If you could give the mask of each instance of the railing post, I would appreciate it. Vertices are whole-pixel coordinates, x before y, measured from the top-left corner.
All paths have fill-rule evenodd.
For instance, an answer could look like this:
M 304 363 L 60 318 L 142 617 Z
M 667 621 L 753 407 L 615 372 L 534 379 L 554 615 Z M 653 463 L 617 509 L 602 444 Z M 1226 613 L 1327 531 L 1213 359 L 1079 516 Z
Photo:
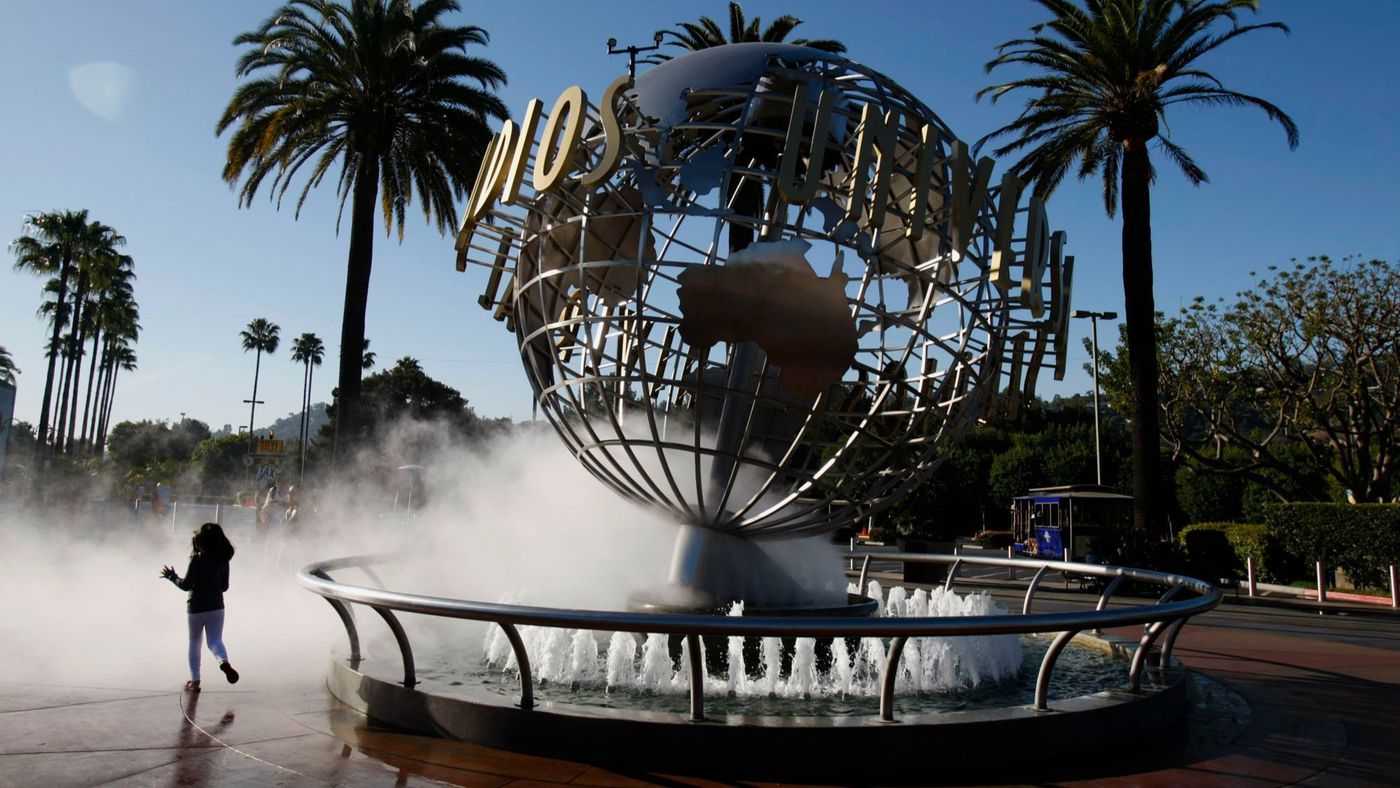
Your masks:
M 871 560 L 871 555 L 867 553 L 863 558 L 857 585 L 858 593 L 864 594 L 867 586 L 867 582 Z
M 1014 581 L 1016 578 L 1016 569 L 1014 565 L 1008 565 L 1007 570 L 1007 578 Z M 1008 546 L 1007 551 L 1007 557 L 1009 561 L 1014 559 L 1014 546 Z
M 1096 606 L 1096 612 L 1105 610 L 1110 599 L 1119 586 L 1126 580 L 1126 575 L 1120 574 L 1109 583 L 1101 595 Z M 1097 627 L 1093 630 L 1096 635 L 1102 633 L 1101 629 Z
M 1042 564 L 1036 572 L 1028 586 L 1024 600 L 1022 614 L 1029 615 L 1035 594 L 1041 582 L 1048 571 L 1048 566 Z
M 1247 557 L 1246 562 L 1248 589 L 1248 596 L 1255 599 L 1257 591 L 1256 579 L 1252 557 Z
M 963 562 L 961 558 L 957 558 L 949 569 L 945 580 L 944 587 L 945 592 L 951 592 L 953 584 Z
M 1035 693 L 1034 710 L 1040 712 L 1049 711 L 1048 702 L 1048 688 L 1051 675 L 1056 661 L 1064 648 L 1078 633 L 1078 630 L 1060 632 L 1046 651 L 1037 677 Z
M 848 559 L 848 570 L 855 570 L 855 549 L 856 539 L 854 536 L 850 538 L 848 551 L 850 555 Z
M 417 685 L 414 659 L 409 639 L 397 618 L 391 610 L 372 605 L 372 609 L 384 620 L 391 630 L 400 649 L 404 670 L 404 686 L 410 688 Z
M 1318 594 L 1318 602 L 1327 602 L 1326 591 L 1326 582 L 1323 565 L 1323 561 L 1316 561 L 1316 583 Z
M 525 711 L 532 710 L 534 705 L 532 677 L 528 653 L 516 627 L 511 622 L 497 622 L 505 633 L 515 655 L 518 669 L 520 674 L 521 686 L 520 708 Z
M 705 718 L 704 713 L 704 682 L 705 674 L 700 639 L 697 634 L 686 634 L 689 666 L 690 698 L 690 721 L 695 722 L 703 722 Z
M 1389 576 L 1392 600 L 1392 608 L 1400 607 L 1400 587 L 1397 587 L 1397 567 L 1393 564 L 1389 566 Z
M 895 722 L 893 705 L 895 688 L 897 682 L 899 662 L 908 637 L 898 636 L 892 639 L 890 651 L 887 657 L 881 683 L 880 718 L 881 722 Z
M 222 525 L 222 518 L 221 520 L 222 509 L 221 504 L 216 503 L 215 508 L 215 513 L 214 522 L 217 524 Z
M 358 634 L 354 621 L 353 614 L 346 604 L 340 600 L 329 596 L 322 596 L 336 612 L 344 625 L 349 640 L 350 654 L 350 663 L 352 668 L 357 668 L 361 658 Z M 334 582 L 329 574 L 321 570 L 317 570 L 311 573 L 313 576 L 329 582 Z
M 1160 651 L 1158 665 L 1160 669 L 1164 670 L 1168 668 L 1173 647 L 1177 637 L 1189 618 L 1181 618 L 1172 623 L 1168 628 L 1162 643 L 1162 647 Z
M 1166 621 L 1158 621 L 1151 624 L 1141 638 L 1130 667 L 1129 680 L 1129 691 L 1135 693 L 1140 692 L 1141 674 L 1147 655 L 1156 639 L 1166 625 Z

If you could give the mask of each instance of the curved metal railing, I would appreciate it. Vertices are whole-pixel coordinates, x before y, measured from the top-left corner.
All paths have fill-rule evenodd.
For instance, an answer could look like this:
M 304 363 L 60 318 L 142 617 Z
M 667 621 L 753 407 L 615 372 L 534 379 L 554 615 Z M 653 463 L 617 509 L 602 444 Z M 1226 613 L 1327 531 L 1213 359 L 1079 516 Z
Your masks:
M 689 654 L 690 718 L 696 722 L 704 719 L 704 674 L 699 639 L 702 635 L 778 637 L 887 637 L 892 639 L 881 677 L 880 720 L 894 722 L 894 693 L 902 653 L 908 638 L 1039 633 L 1058 633 L 1043 657 L 1036 682 L 1034 710 L 1048 712 L 1048 690 L 1053 669 L 1062 650 L 1079 632 L 1134 625 L 1144 626 L 1129 669 L 1129 691 L 1138 692 L 1147 656 L 1164 632 L 1157 666 L 1168 666 L 1172 647 L 1186 620 L 1217 607 L 1222 593 L 1209 583 L 1190 577 L 1135 568 L 1014 558 L 897 553 L 879 553 L 879 560 L 950 565 L 944 588 L 951 589 L 961 569 L 973 565 L 1037 570 L 1027 586 L 1020 615 L 904 618 L 857 618 L 774 616 L 730 616 L 604 611 L 534 607 L 411 594 L 333 581 L 330 571 L 359 568 L 378 582 L 369 566 L 387 560 L 381 556 L 354 556 L 318 562 L 301 569 L 297 577 L 305 587 L 329 601 L 347 630 L 352 665 L 358 665 L 360 654 L 358 631 L 347 603 L 363 604 L 374 610 L 392 630 L 403 660 L 405 687 L 417 684 L 411 644 L 394 611 L 495 623 L 502 628 L 512 648 L 521 675 L 520 709 L 528 711 L 534 707 L 530 660 L 518 630 L 519 625 L 680 635 L 686 638 Z M 1031 614 L 1035 594 L 1050 571 L 1109 579 L 1093 611 Z M 1153 603 L 1109 609 L 1107 604 L 1116 590 L 1127 580 L 1165 587 L 1165 592 Z M 858 587 L 865 588 L 872 553 L 864 553 Z M 1190 599 L 1173 601 L 1183 589 L 1196 595 Z

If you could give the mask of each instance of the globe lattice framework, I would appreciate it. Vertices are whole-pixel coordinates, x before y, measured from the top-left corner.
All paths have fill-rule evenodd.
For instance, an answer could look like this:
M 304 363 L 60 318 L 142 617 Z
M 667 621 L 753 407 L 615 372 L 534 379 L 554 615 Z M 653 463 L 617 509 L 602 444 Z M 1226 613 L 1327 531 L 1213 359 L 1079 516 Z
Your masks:
M 1055 257 L 1045 280 L 1029 282 L 1047 301 L 1039 316 L 1027 307 L 1024 287 L 1004 292 L 991 282 L 999 189 L 993 182 L 971 208 L 965 253 L 958 254 L 954 177 L 977 178 L 976 167 L 951 131 L 927 107 L 882 75 L 842 58 L 798 46 L 746 43 L 687 54 L 642 73 L 614 105 L 622 133 L 621 163 L 607 179 L 587 186 L 575 175 L 541 194 L 519 182 L 519 197 L 492 204 L 477 221 L 468 219 L 458 240 L 458 269 L 471 262 L 492 269 L 482 302 L 513 332 L 541 410 L 586 469 L 616 492 L 689 524 L 747 537 L 810 533 L 842 526 L 886 505 L 930 473 L 986 407 L 1011 407 L 1033 391 L 1038 367 L 1051 363 L 1061 377 L 1072 258 Z M 890 193 L 879 220 L 868 168 L 856 167 L 866 111 L 877 111 L 901 122 L 878 152 L 889 159 Z M 821 134 L 821 167 L 812 145 L 802 147 L 812 195 L 792 203 L 776 184 L 782 172 L 784 141 L 795 112 L 805 141 Z M 590 105 L 575 159 L 585 173 L 602 157 L 608 140 L 598 107 Z M 922 210 L 914 193 L 921 144 L 935 155 Z M 828 129 L 815 129 L 822 94 L 833 101 Z M 540 145 L 530 141 L 526 171 L 533 171 Z M 1025 222 L 1026 210 L 999 219 Z M 865 204 L 850 211 L 852 193 Z M 1029 233 L 1016 231 L 1017 250 Z

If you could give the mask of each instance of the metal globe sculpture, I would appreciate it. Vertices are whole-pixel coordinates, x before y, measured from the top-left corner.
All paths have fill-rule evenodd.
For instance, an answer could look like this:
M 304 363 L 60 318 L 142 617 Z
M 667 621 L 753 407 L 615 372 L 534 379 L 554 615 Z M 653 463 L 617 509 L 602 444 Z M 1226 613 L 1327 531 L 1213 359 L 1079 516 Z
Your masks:
M 509 121 L 488 148 L 457 239 L 458 269 L 472 262 L 492 269 L 481 302 L 513 331 L 540 409 L 587 471 L 619 493 L 685 524 L 672 577 L 721 597 L 741 594 L 715 565 L 716 546 L 769 537 L 827 532 L 887 506 L 933 470 L 987 406 L 1010 407 L 1033 390 L 1037 369 L 1048 362 L 1062 375 L 1072 258 L 1062 258 L 1063 233 L 1052 233 L 1037 199 L 1020 206 L 1022 186 L 1012 175 L 992 184 L 990 159 L 977 160 L 933 112 L 889 79 L 852 61 L 801 46 L 735 44 L 685 55 L 610 85 L 595 106 L 579 86 L 566 89 L 546 118 L 536 99 L 518 124 Z

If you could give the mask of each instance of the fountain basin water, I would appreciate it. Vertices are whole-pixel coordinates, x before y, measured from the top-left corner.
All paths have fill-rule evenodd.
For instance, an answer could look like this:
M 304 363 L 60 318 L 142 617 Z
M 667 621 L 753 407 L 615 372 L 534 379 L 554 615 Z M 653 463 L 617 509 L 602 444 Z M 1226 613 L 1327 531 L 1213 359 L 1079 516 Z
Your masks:
M 1185 674 L 1168 654 L 1181 623 L 1220 604 L 1220 590 L 1193 578 L 1131 568 L 1002 558 L 885 554 L 892 561 L 950 563 L 949 585 L 962 564 L 1032 569 L 1020 614 L 999 614 L 991 607 L 962 616 L 929 616 L 939 604 L 990 599 L 985 596 L 871 589 L 883 603 L 880 614 L 866 619 L 670 615 L 546 608 L 430 597 L 334 582 L 327 574 L 374 562 L 350 557 L 313 565 L 300 572 L 301 582 L 337 607 L 350 637 L 351 659 L 333 661 L 327 684 L 334 697 L 380 722 L 490 747 L 637 768 L 795 780 L 883 781 L 916 779 L 936 764 L 938 779 L 998 763 L 998 774 L 1019 763 L 1159 741 L 1161 734 L 1178 729 L 1187 708 Z M 1008 694 L 1011 705 L 973 709 L 975 693 L 1004 691 L 1014 670 L 973 679 L 954 669 L 952 683 L 915 685 L 914 664 L 923 665 L 927 641 L 1014 637 L 1020 663 L 1030 664 L 1051 635 L 1035 684 L 1033 705 Z M 406 614 L 481 621 L 502 629 L 525 678 L 479 660 L 480 629 L 469 644 L 456 623 L 456 653 L 438 663 L 431 647 L 419 682 L 408 634 L 397 617 Z M 1110 578 L 1096 609 L 1051 613 L 1031 613 L 1036 587 L 1050 570 Z M 880 678 L 879 714 L 849 713 L 838 694 L 824 692 L 846 664 L 854 680 L 857 662 L 835 660 L 836 642 L 857 641 L 847 652 L 870 650 L 868 664 Z M 1076 650 L 1061 651 L 1073 638 L 1114 652 L 1102 679 L 1112 688 L 1083 695 L 1054 666 L 1059 655 L 1067 666 L 1080 662 Z M 348 602 L 368 605 L 393 631 L 405 671 L 397 684 L 392 645 L 363 652 Z M 553 679 L 575 670 L 613 672 L 611 684 L 632 694 L 643 708 L 578 703 L 581 694 L 609 684 L 607 674 L 578 685 Z M 1156 601 L 1105 608 L 1109 596 L 1127 580 L 1169 589 Z M 602 651 L 600 633 L 660 631 L 656 646 Z M 761 704 L 783 697 L 831 704 L 823 717 Z M 704 637 L 745 666 L 731 673 L 728 662 L 701 659 Z M 1090 635 L 1086 632 L 1129 626 L 1144 634 L 1139 642 Z M 460 676 L 464 658 L 496 681 L 471 686 Z M 954 702 L 943 710 L 917 705 L 939 695 Z M 688 692 L 688 713 L 675 713 L 683 689 Z M 532 654 L 521 632 L 546 646 Z M 1147 657 L 1160 634 L 1162 655 Z M 816 645 L 831 642 L 826 663 Z M 1030 681 L 1030 672 L 1021 670 L 1015 681 Z M 677 664 L 689 667 L 678 684 Z M 790 652 L 779 638 L 792 638 Z
M 1178 667 L 1152 675 L 1137 694 L 1123 689 L 1128 644 L 1081 636 L 1082 646 L 1067 649 L 1061 661 L 1070 681 L 1056 680 L 1054 713 L 1037 712 L 1025 702 L 1034 682 L 1034 669 L 1023 669 L 1014 680 L 962 691 L 898 695 L 898 723 L 880 722 L 878 700 L 870 697 L 797 699 L 711 696 L 704 722 L 689 721 L 684 693 L 633 691 L 609 695 L 586 688 L 576 693 L 563 684 L 537 683 L 537 703 L 527 712 L 517 705 L 515 677 L 492 670 L 476 685 L 456 669 L 439 674 L 430 654 L 423 683 L 409 690 L 394 681 L 395 660 L 366 661 L 356 671 L 341 660 L 333 660 L 327 685 L 334 697 L 378 721 L 419 732 L 522 753 L 661 772 L 818 782 L 930 782 L 964 775 L 1009 774 L 1040 759 L 1068 757 L 1105 748 L 1127 748 L 1155 739 L 1183 718 L 1187 710 L 1186 673 Z M 1048 641 L 1044 637 L 1024 637 L 1023 666 L 1033 668 Z M 591 705 L 602 698 L 612 705 Z

